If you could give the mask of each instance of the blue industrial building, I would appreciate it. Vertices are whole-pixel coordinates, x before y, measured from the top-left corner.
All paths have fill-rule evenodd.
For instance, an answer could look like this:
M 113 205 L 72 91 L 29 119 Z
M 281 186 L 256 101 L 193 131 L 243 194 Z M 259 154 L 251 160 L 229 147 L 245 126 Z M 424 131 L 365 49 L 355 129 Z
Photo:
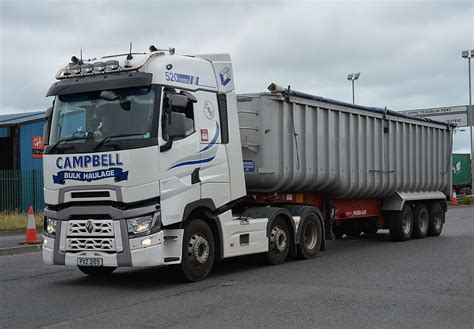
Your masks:
M 0 211 L 26 211 L 31 204 L 38 210 L 44 207 L 43 198 L 42 155 L 42 144 L 43 128 L 46 121 L 46 111 L 12 114 L 0 115 Z

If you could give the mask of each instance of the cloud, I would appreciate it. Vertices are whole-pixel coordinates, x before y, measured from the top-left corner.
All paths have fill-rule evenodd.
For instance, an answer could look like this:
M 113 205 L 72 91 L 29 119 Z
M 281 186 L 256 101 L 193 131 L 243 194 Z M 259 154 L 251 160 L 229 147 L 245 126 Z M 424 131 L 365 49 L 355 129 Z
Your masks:
M 44 97 L 59 67 L 82 49 L 85 58 L 126 52 L 132 40 L 135 51 L 146 51 L 151 43 L 161 47 L 175 46 L 177 53 L 193 54 L 219 52 L 229 52 L 233 60 L 236 91 L 240 93 L 264 91 L 271 81 L 299 90 L 345 101 L 351 101 L 351 85 L 346 79 L 347 73 L 361 72 L 361 77 L 356 83 L 356 99 L 358 103 L 395 109 L 407 109 L 467 104 L 467 62 L 461 58 L 461 50 L 474 47 L 474 5 L 472 1 L 343 1 L 270 1 L 213 1 L 67 1 L 24 1 L 2 0 L 1 4 L 0 59 L 0 113 L 45 109 L 52 101 Z M 469 141 L 463 132 L 455 136 L 455 147 L 465 148 Z

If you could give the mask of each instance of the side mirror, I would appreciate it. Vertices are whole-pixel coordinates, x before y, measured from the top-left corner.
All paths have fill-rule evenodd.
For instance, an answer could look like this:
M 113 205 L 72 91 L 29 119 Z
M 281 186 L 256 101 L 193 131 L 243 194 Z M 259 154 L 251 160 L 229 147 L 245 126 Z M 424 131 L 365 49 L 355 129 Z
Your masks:
M 181 138 L 186 136 L 187 127 L 186 126 L 186 117 L 184 113 L 172 112 L 171 113 L 171 121 L 168 130 L 168 136 L 171 138 Z
M 172 94 L 168 96 L 169 98 L 169 100 L 170 108 L 175 109 L 182 109 L 186 108 L 188 101 L 188 97 L 184 95 L 178 94 Z
M 46 111 L 46 115 L 45 113 L 46 119 L 46 123 L 44 124 L 43 131 L 43 143 L 45 146 L 49 144 L 49 136 L 50 126 L 52 114 L 53 107 L 49 107 Z

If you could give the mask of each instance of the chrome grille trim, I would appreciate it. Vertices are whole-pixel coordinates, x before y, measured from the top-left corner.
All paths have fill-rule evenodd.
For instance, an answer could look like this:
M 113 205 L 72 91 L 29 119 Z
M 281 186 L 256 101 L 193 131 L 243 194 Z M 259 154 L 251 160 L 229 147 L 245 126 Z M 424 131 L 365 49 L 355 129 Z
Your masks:
M 93 237 L 97 237 L 114 236 L 114 229 L 113 220 L 89 219 L 83 220 L 69 220 L 67 228 L 67 236 Z M 93 224 L 93 228 L 90 233 L 87 229 L 87 224 L 90 220 Z
M 66 238 L 66 251 L 72 252 L 79 251 L 103 251 L 110 252 L 116 250 L 115 241 L 113 238 Z

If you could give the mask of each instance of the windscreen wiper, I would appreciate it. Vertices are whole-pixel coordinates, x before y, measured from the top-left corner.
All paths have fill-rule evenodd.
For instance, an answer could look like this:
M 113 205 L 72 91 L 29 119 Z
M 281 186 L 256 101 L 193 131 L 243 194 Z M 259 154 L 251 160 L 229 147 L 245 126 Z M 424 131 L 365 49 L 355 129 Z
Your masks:
M 54 144 L 48 148 L 50 152 L 56 149 L 61 144 L 72 141 L 79 140 L 87 140 L 92 138 L 92 136 L 83 136 L 77 137 L 71 136 L 73 137 L 68 137 L 60 139 Z M 72 145 L 71 146 L 72 148 Z
M 107 136 L 102 139 L 94 148 L 94 151 L 98 150 L 99 148 L 109 141 L 114 138 L 124 137 L 139 136 L 144 136 L 144 133 L 136 133 L 132 134 L 122 134 Z

